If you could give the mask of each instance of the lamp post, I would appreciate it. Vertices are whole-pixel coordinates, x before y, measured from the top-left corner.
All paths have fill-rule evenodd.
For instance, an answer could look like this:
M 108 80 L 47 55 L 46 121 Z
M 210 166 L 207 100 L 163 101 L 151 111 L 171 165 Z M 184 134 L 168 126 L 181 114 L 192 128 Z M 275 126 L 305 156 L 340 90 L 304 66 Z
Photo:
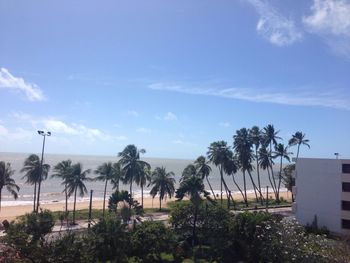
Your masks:
M 39 130 L 37 131 L 39 135 L 43 136 L 42 154 L 41 157 L 40 172 L 38 188 L 37 199 L 37 203 L 36 212 L 38 212 L 39 206 L 40 192 L 42 179 L 43 171 L 43 164 L 44 152 L 46 136 L 51 136 L 51 132 L 47 131 L 48 132 L 41 131 L 43 130 Z
M 334 153 L 334 156 L 335 154 L 337 161 L 339 159 L 339 155 L 341 154 L 337 153 Z

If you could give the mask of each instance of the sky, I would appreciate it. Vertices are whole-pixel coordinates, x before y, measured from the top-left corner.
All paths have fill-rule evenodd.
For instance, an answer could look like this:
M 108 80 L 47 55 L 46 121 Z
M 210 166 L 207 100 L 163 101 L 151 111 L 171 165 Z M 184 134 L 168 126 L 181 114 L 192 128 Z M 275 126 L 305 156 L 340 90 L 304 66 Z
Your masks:
M 38 129 L 53 132 L 46 142 L 45 152 L 67 154 L 115 155 L 130 143 L 145 149 L 147 157 L 192 159 L 206 153 L 210 142 L 225 139 L 231 146 L 235 131 L 243 127 L 274 125 L 285 144 L 294 132 L 302 131 L 310 141 L 311 149 L 302 148 L 300 156 L 309 157 L 333 158 L 336 151 L 343 158 L 350 158 L 350 0 L 184 0 L 110 1 L 82 0 L 40 1 L 0 0 L 0 22 L 1 28 L 0 53 L 0 152 L 41 152 L 42 137 L 37 134 Z

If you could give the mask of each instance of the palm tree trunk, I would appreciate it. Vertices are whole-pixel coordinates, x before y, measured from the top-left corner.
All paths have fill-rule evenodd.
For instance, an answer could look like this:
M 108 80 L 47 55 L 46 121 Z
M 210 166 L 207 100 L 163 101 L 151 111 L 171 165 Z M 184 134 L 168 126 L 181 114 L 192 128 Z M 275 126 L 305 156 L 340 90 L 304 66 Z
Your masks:
M 141 182 L 141 205 L 143 209 L 143 185 Z
M 131 178 L 130 189 L 130 198 L 129 209 L 131 209 L 132 199 L 133 201 L 132 192 L 132 180 Z
M 73 214 L 73 225 L 75 225 L 75 215 L 76 205 L 76 201 L 77 187 L 75 189 L 74 195 L 74 199 Z
M 34 188 L 34 201 L 33 208 L 33 212 L 36 212 L 36 192 L 37 188 L 36 190 L 37 186 L 37 184 L 35 181 Z
M 254 192 L 255 193 L 256 201 L 259 202 L 258 196 L 256 191 L 256 187 L 257 188 L 253 179 L 250 171 L 248 169 L 248 174 L 252 183 Z
M 280 202 L 279 197 L 280 192 L 280 188 L 282 177 L 282 160 L 283 156 L 281 156 L 280 163 L 280 168 L 278 184 L 277 193 L 277 200 L 278 204 Z
M 221 194 L 221 207 L 223 204 L 223 190 L 222 192 L 223 184 L 223 175 L 221 166 L 219 167 L 221 179 L 221 186 L 220 190 Z
M 37 206 L 36 210 L 38 213 L 39 209 L 40 195 L 41 187 L 41 177 L 38 184 L 37 200 L 36 206 Z
M 68 207 L 68 196 L 67 187 L 67 183 L 65 183 L 65 212 L 67 217 Z
M 1 212 L 1 208 L 2 194 L 2 187 L 0 187 L 0 210 Z
M 104 193 L 103 206 L 103 218 L 105 215 L 105 206 L 106 192 L 108 181 L 109 180 L 106 180 L 104 189 Z
M 213 196 L 216 201 L 216 197 L 212 187 L 207 176 L 205 177 L 208 184 L 211 190 Z
M 231 192 L 228 187 L 223 177 L 223 184 L 226 192 L 227 200 L 227 206 L 229 210 L 230 208 L 230 199 L 232 199 L 233 204 L 234 202 L 234 200 L 231 194 Z
M 270 171 L 268 167 L 267 171 L 268 173 L 268 177 L 269 181 L 275 195 L 275 191 L 274 186 L 272 181 Z
M 255 150 L 256 148 L 255 152 L 256 150 L 256 164 L 257 168 L 256 168 L 257 170 L 258 184 L 260 196 L 261 203 L 263 206 L 263 197 L 261 189 L 260 173 L 260 170 L 258 156 L 258 149 L 256 146 Z
M 159 202 L 160 206 L 159 211 L 161 211 L 161 194 L 159 197 Z
M 248 206 L 247 194 L 246 187 L 246 180 L 245 171 L 243 171 L 243 176 L 244 190 L 244 199 L 246 206 L 247 208 Z
M 234 175 L 232 175 L 232 178 L 235 185 L 237 187 L 241 194 L 243 198 L 244 201 L 245 199 L 245 198 L 244 194 L 242 190 L 237 183 L 234 177 Z
M 272 165 L 270 165 L 271 173 L 272 180 L 274 191 L 275 197 L 277 201 L 277 187 L 274 174 Z

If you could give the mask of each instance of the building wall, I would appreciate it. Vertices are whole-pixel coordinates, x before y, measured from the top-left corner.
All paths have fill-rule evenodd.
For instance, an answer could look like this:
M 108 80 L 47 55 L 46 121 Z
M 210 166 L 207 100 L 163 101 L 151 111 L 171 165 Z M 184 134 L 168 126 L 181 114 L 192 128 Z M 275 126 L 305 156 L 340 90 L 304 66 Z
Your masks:
M 342 161 L 333 159 L 314 159 L 300 158 L 297 163 L 296 170 L 296 187 L 295 191 L 296 197 L 296 203 L 294 206 L 297 220 L 302 224 L 312 223 L 316 214 L 319 227 L 326 226 L 331 232 L 342 233 L 341 219 L 342 215 L 341 207 L 342 193 Z

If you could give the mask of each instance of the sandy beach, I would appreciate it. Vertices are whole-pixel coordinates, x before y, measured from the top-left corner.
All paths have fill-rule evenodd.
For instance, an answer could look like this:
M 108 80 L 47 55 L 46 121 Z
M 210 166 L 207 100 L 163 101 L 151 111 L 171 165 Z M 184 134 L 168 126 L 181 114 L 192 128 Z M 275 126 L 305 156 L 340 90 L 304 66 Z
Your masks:
M 0 221 L 7 220 L 11 221 L 16 219 L 16 217 L 32 212 L 33 206 L 31 205 L 19 205 L 15 206 L 10 206 L 2 207 L 0 213 Z M 64 211 L 65 207 L 65 204 L 60 202 L 61 203 L 56 203 L 42 204 L 40 208 L 47 209 L 54 211 Z M 157 197 L 153 199 L 148 197 L 149 198 L 144 198 L 144 208 L 159 208 L 159 200 Z M 88 209 L 89 205 L 89 202 L 76 202 L 76 210 L 84 209 Z M 102 209 L 103 205 L 103 201 L 99 200 L 93 200 L 93 206 L 92 204 L 93 209 Z M 287 200 L 291 199 L 291 192 L 280 192 L 280 196 Z M 167 202 L 177 200 L 174 198 L 170 199 L 164 200 L 162 202 L 162 207 L 166 207 Z M 242 200 L 242 196 L 238 194 L 235 194 L 234 197 L 235 200 Z M 255 195 L 251 193 L 247 195 L 249 199 L 253 199 Z M 70 202 L 68 205 L 70 210 L 74 209 L 73 208 L 73 203 Z M 141 199 L 137 199 L 140 203 L 141 203 Z

